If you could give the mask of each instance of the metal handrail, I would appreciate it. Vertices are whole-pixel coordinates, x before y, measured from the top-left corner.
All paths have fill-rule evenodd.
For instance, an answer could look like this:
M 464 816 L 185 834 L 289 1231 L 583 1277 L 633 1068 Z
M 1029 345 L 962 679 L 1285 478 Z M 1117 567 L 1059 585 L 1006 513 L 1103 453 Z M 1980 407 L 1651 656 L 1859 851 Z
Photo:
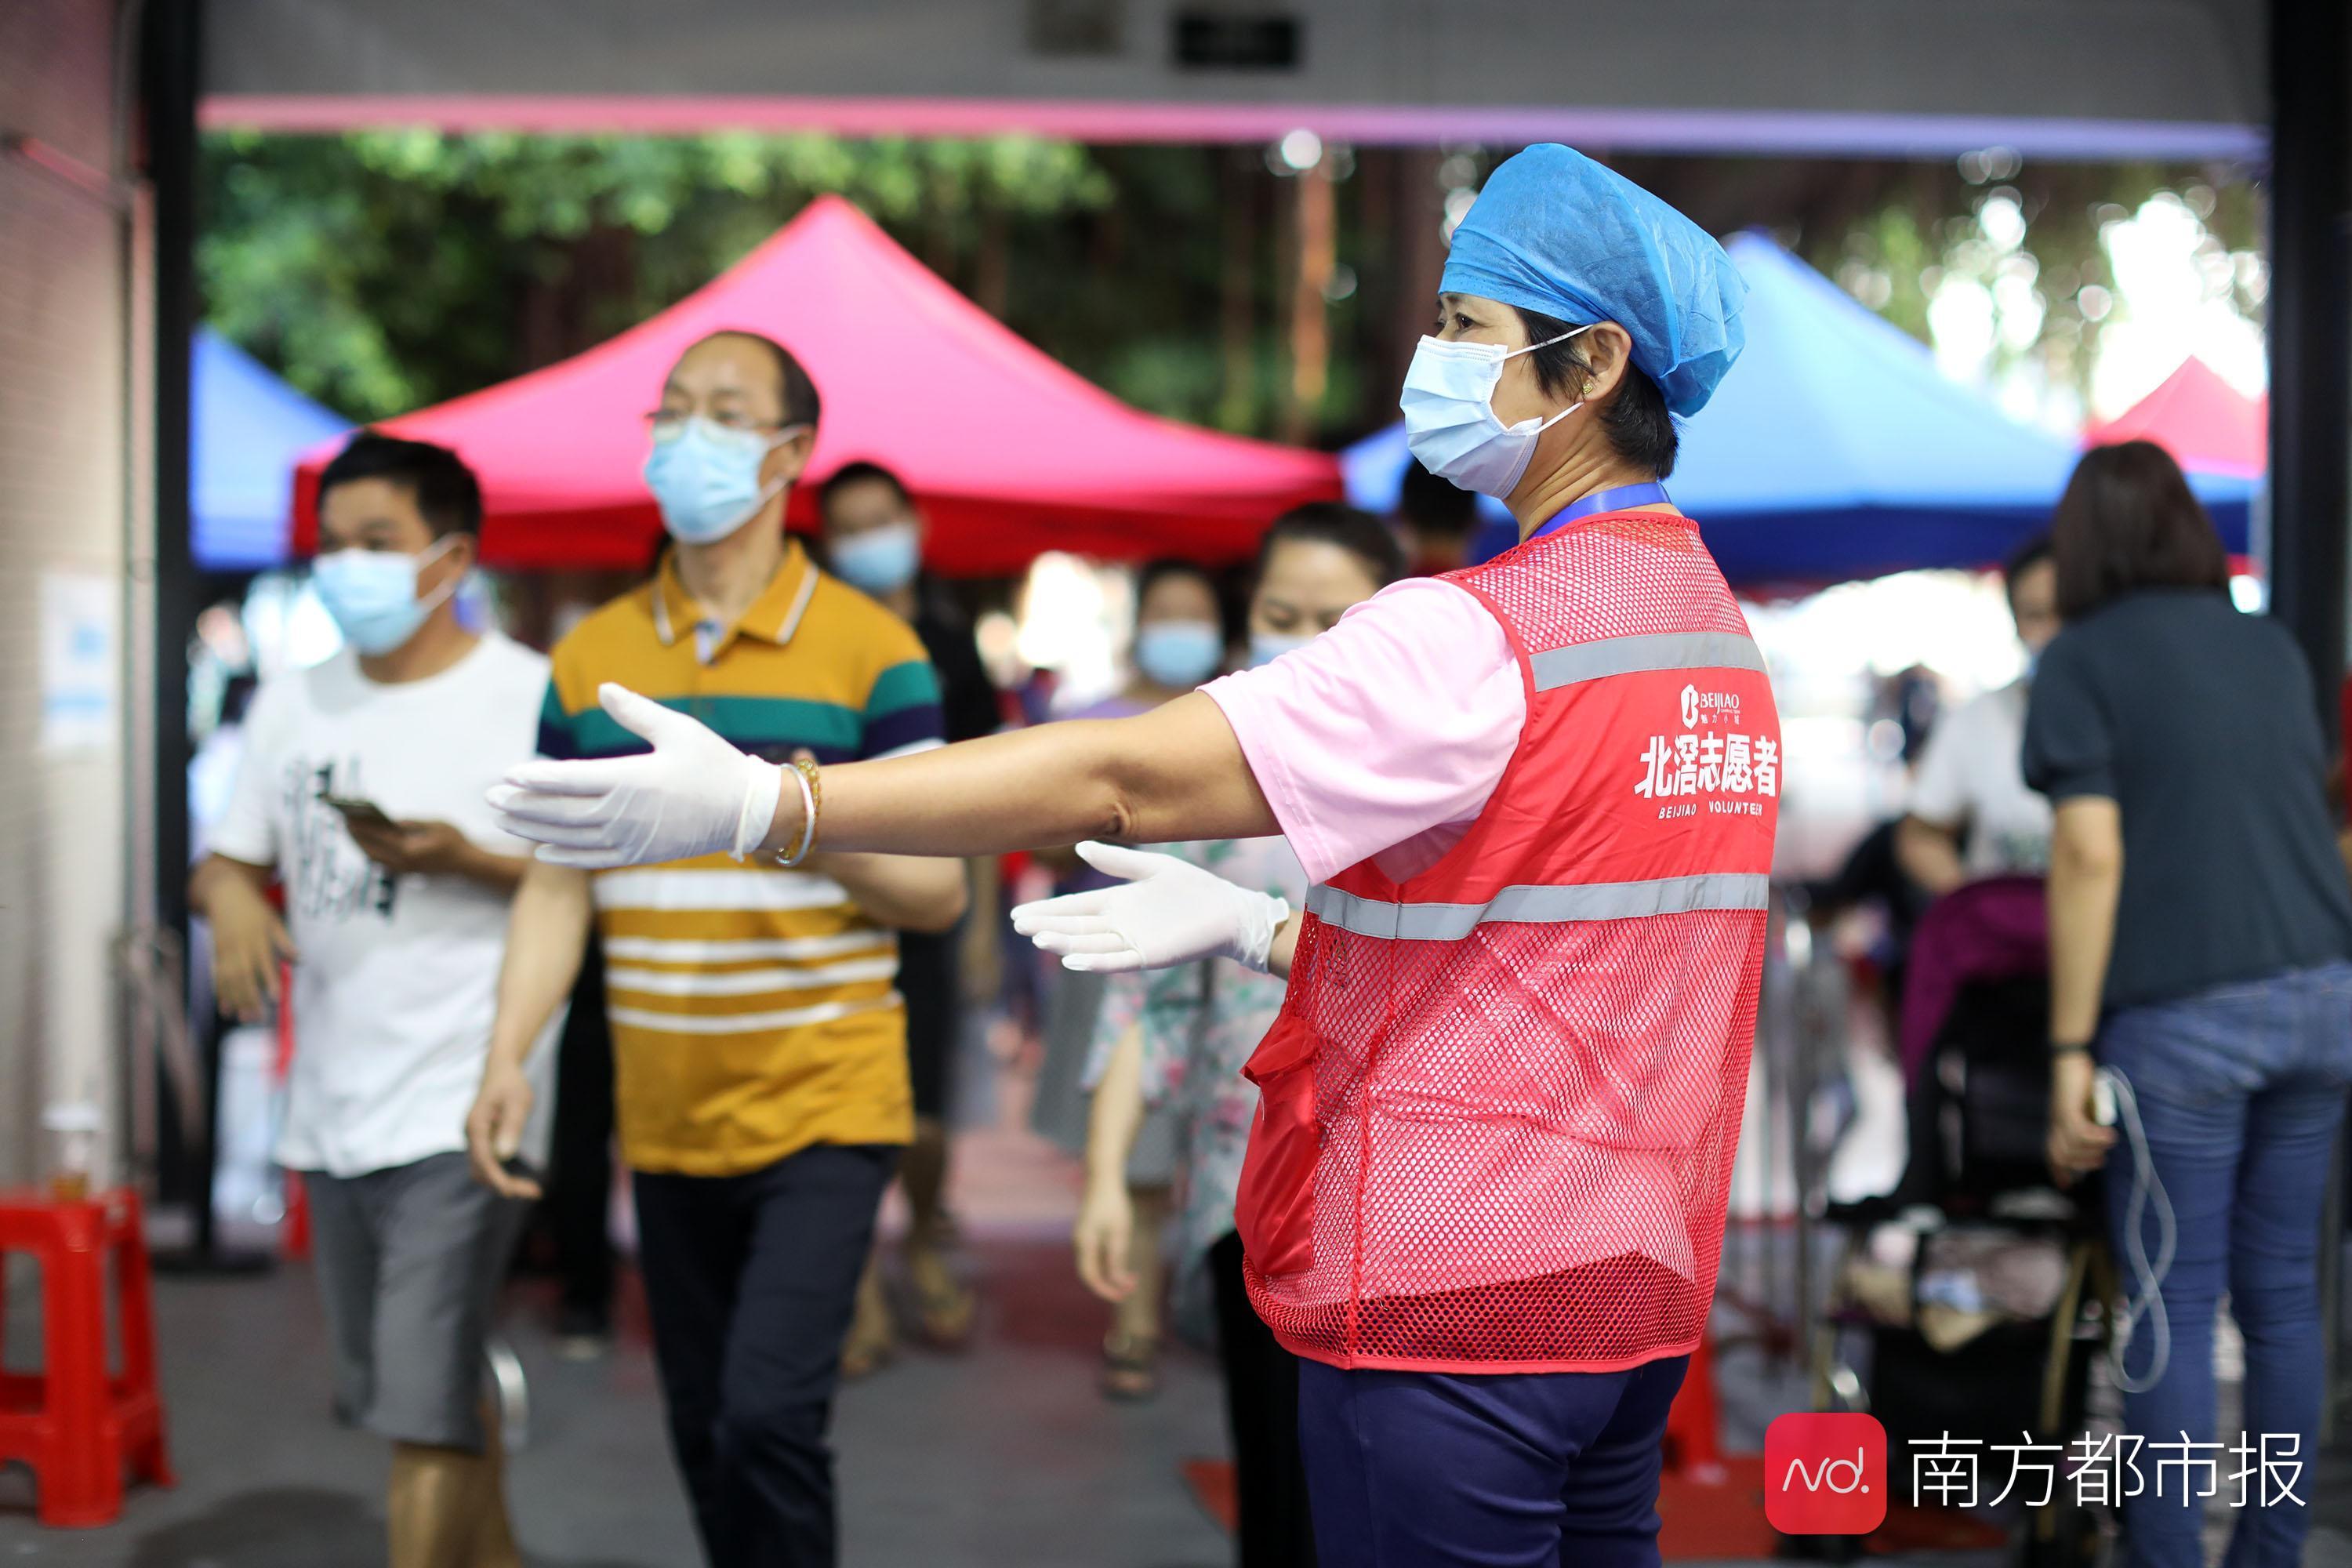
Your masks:
M 179 933 L 163 926 L 132 925 L 116 935 L 111 958 L 121 989 L 121 1023 L 126 1059 L 123 1085 L 129 1133 L 127 1167 L 133 1182 L 152 1199 L 161 1148 L 157 1082 L 168 1091 L 183 1134 L 200 1139 L 205 1128 L 205 1084 L 189 1024 L 184 958 Z
M 1727 1242 L 1722 1299 L 1748 1313 L 1760 1337 L 1779 1357 L 1802 1356 L 1820 1313 L 1814 1228 L 1825 1203 L 1829 1147 L 1819 1140 L 1812 1113 L 1820 1088 L 1843 1068 L 1847 1042 L 1844 973 L 1813 925 L 1804 889 L 1790 883 L 1774 889 L 1752 1065 L 1754 1117 L 1739 1157 L 1746 1179 L 1735 1183 L 1735 1192 L 1751 1205 L 1757 1223 L 1737 1226 Z M 1791 1236 L 1783 1243 L 1778 1220 L 1789 1220 Z

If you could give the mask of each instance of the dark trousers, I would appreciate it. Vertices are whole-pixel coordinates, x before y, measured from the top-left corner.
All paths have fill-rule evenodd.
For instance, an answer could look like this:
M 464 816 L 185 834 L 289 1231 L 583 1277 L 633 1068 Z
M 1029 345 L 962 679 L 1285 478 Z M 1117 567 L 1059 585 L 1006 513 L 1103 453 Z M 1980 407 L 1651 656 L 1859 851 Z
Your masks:
M 1317 1559 L 1305 1470 L 1298 1446 L 1299 1360 L 1280 1345 L 1249 1302 L 1243 1274 L 1243 1246 L 1237 1233 L 1227 1233 L 1207 1254 L 1214 1289 L 1221 1369 L 1236 1475 L 1238 1509 L 1237 1561 L 1241 1568 L 1314 1568 Z
M 610 1312 L 615 1265 L 609 1225 L 614 1124 L 613 1047 L 606 1005 L 601 942 L 591 936 L 574 989 L 557 1058 L 551 1173 L 543 1205 L 561 1282 L 561 1304 L 567 1313 L 601 1319 Z
M 856 1288 L 872 1241 L 879 1199 L 895 1167 L 896 1149 L 817 1145 L 742 1176 L 711 1178 L 637 1173 L 635 1177 L 641 1266 L 675 1453 L 692 1501 L 706 1556 L 714 1568 L 826 1568 L 838 1558 L 832 1459 L 826 1437 L 841 1343 L 850 1321 Z
M 1657 1501 L 1665 1423 L 1688 1359 L 1677 1356 L 1617 1373 L 1465 1375 L 1366 1369 L 1349 1372 L 1314 1362 L 1300 1363 L 1300 1436 L 1321 1558 L 1333 1563 L 1454 1568 L 1659 1568 Z

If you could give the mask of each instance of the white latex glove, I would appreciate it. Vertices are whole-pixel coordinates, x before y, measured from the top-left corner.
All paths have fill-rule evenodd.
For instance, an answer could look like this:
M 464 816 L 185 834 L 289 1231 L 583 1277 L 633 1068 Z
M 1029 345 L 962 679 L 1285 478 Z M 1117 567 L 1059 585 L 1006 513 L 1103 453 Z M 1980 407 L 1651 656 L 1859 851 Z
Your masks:
M 778 804 L 782 771 L 741 752 L 698 721 L 609 681 L 599 688 L 599 703 L 617 723 L 653 744 L 651 754 L 601 760 L 526 763 L 512 769 L 487 795 L 506 832 L 540 843 L 540 859 L 592 870 L 691 858 L 726 849 L 740 861 L 764 838 Z
M 1228 957 L 1263 973 L 1273 938 L 1291 914 L 1286 900 L 1242 887 L 1175 857 L 1089 841 L 1076 846 L 1077 854 L 1091 867 L 1123 880 L 1119 886 L 1032 902 L 1013 910 L 1014 929 L 1076 972 L 1113 973 L 1169 967 L 1209 957 Z

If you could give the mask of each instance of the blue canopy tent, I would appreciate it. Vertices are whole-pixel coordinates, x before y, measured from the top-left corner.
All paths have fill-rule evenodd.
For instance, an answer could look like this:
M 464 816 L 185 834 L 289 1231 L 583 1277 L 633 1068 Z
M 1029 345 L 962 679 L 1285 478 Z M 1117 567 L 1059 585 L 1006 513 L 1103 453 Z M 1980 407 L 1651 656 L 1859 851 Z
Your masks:
M 210 328 L 199 328 L 193 343 L 191 403 L 192 551 L 198 568 L 222 572 L 256 571 L 289 561 L 293 473 L 302 452 L 349 428 L 350 423 L 296 391 Z
M 1705 409 L 1685 425 L 1677 468 L 1667 485 L 1677 504 L 1696 518 L 1727 577 L 1741 584 L 1829 583 L 1927 567 L 1979 567 L 1995 562 L 2047 520 L 2078 455 L 2073 443 L 2011 419 L 1981 395 L 1942 376 L 1927 349 L 1765 237 L 1743 233 L 1727 248 L 1752 289 L 1746 303 L 1747 351 Z M 1379 432 L 1340 454 L 1350 501 L 1383 512 L 1394 506 L 1408 458 L 1401 426 Z M 2252 483 L 2222 476 L 2198 476 L 2197 483 L 2232 552 L 2245 552 Z M 1499 505 L 1482 500 L 1479 560 L 1516 537 Z

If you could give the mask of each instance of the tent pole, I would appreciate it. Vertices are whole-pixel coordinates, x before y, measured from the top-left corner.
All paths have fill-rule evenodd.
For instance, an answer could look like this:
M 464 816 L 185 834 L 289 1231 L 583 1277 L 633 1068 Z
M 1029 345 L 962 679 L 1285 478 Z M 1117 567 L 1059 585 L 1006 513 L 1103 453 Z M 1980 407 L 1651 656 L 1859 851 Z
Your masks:
M 2345 439 L 2352 422 L 2352 16 L 2343 5 L 2272 0 L 2269 14 L 2274 126 L 2272 176 L 2272 281 L 2269 298 L 2273 611 L 2294 636 L 2313 668 L 2323 731 L 2336 739 L 2345 668 L 2347 511 L 2352 511 L 2352 463 Z M 2322 1227 L 2319 1264 L 2324 1368 L 2320 1440 L 2334 1438 L 2340 1398 L 2344 1220 L 2339 1199 L 2344 1152 L 2339 1139 Z
M 153 765 L 153 907 L 157 925 L 187 952 L 189 913 L 185 890 L 190 847 L 187 783 L 191 749 L 187 730 L 189 649 L 200 605 L 191 543 L 191 354 L 196 311 L 194 264 L 196 117 L 200 66 L 201 0 L 152 0 L 144 9 L 146 177 L 152 194 L 153 459 L 152 689 L 153 735 L 147 754 Z M 212 1089 L 208 1083 L 200 1098 L 207 1125 L 180 1128 L 197 1252 L 208 1252 L 212 1237 Z M 207 1074 L 217 1071 L 214 1054 L 203 1056 Z
M 2272 607 L 2300 644 L 2313 668 L 2324 731 L 2335 738 L 2346 658 L 2347 526 L 2352 509 L 2352 463 L 2345 441 L 2352 422 L 2352 15 L 2342 5 L 2272 0 L 2268 11 L 2274 121 L 2272 176 L 2272 266 L 2268 328 L 2271 375 Z

